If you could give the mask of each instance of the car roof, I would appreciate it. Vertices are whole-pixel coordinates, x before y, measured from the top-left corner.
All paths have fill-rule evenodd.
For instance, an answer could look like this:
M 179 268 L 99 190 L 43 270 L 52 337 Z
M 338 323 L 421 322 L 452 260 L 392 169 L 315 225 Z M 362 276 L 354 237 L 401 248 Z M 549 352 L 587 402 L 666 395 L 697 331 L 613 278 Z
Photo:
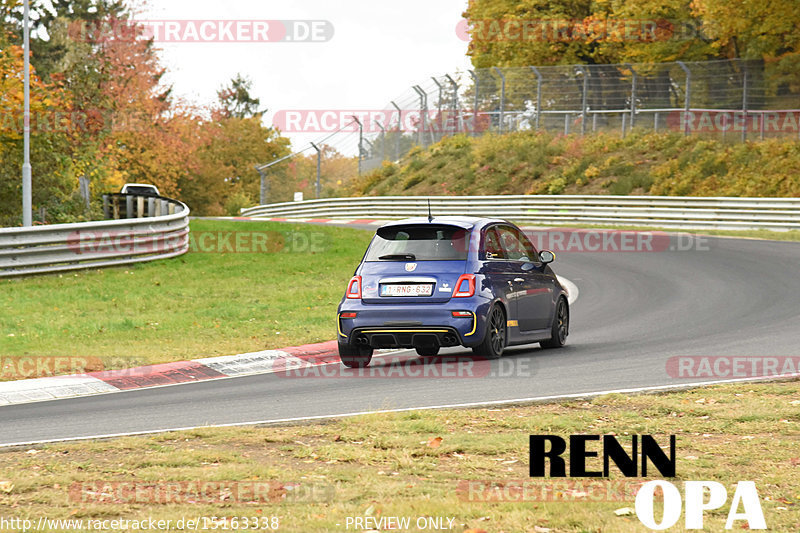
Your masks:
M 460 216 L 447 216 L 443 217 L 434 217 L 431 221 L 426 217 L 414 217 L 390 222 L 380 227 L 387 227 L 411 225 L 416 225 L 439 224 L 455 226 L 463 229 L 470 230 L 476 226 L 482 226 L 494 222 L 505 222 L 504 220 L 491 218 Z
M 140 187 L 158 190 L 156 186 L 151 184 L 137 183 L 127 183 L 123 185 L 123 189 L 127 187 Z

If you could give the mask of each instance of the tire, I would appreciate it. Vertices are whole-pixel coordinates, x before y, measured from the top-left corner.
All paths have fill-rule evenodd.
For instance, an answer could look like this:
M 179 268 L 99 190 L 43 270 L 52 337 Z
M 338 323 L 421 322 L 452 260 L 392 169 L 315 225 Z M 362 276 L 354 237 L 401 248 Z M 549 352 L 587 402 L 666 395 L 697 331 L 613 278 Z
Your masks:
M 353 346 L 349 344 L 338 343 L 338 348 L 341 362 L 348 368 L 363 368 L 368 366 L 372 360 L 373 351 L 372 347 L 366 346 Z
M 567 337 L 569 333 L 569 309 L 566 301 L 563 297 L 559 299 L 551 328 L 551 339 L 540 342 L 540 346 L 546 349 L 555 348 L 559 348 L 565 345 Z
M 426 345 L 428 346 L 422 346 L 414 347 L 418 355 L 424 357 L 432 357 L 438 355 L 440 348 L 439 346 Z
M 505 313 L 502 308 L 498 306 L 493 306 L 487 316 L 486 331 L 483 340 L 481 344 L 473 348 L 474 354 L 489 359 L 497 359 L 502 356 L 506 343 L 506 337 L 507 325 Z

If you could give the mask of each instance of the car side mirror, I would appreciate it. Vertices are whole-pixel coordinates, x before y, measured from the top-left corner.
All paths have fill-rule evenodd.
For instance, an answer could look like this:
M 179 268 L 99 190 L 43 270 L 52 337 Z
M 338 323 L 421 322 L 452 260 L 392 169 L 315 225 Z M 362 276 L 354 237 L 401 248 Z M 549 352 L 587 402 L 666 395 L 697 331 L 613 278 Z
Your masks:
M 544 250 L 539 253 L 539 257 L 540 261 L 544 264 L 548 264 L 553 262 L 555 259 L 555 254 L 551 251 L 548 250 Z

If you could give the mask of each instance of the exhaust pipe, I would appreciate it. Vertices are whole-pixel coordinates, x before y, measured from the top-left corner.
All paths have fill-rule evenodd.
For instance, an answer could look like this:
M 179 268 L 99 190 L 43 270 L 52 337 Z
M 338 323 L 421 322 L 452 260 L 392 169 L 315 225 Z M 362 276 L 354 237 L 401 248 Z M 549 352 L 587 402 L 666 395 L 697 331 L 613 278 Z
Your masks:
M 362 345 L 369 345 L 369 340 L 365 335 L 361 335 L 356 338 L 356 343 Z
M 448 346 L 452 346 L 458 344 L 458 340 L 455 336 L 451 334 L 448 334 L 443 337 L 443 343 Z

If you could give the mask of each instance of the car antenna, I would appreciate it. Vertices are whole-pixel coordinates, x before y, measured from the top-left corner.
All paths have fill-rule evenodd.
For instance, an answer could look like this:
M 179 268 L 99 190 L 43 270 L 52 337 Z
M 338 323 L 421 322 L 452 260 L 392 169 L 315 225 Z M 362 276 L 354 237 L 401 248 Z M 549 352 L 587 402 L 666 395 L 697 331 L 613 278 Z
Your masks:
M 427 201 L 428 207 L 428 221 L 430 224 L 433 220 L 433 217 L 431 213 L 430 199 L 428 197 Z

